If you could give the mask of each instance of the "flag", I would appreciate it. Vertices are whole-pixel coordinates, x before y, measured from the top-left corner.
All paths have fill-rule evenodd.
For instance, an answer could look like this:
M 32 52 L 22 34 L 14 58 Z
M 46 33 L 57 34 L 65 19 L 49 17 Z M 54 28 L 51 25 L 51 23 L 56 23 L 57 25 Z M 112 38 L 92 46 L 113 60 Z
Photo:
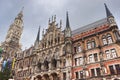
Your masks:
M 14 65 L 15 65 L 16 58 L 14 58 L 12 64 L 12 69 L 14 69 Z

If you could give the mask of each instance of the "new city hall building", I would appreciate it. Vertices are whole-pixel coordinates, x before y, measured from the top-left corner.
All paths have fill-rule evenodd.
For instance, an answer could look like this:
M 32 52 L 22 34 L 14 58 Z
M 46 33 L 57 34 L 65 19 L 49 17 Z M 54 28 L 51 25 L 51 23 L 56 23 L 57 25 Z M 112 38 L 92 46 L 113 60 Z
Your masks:
M 14 61 L 15 60 L 14 66 L 12 66 L 12 74 L 14 79 L 17 80 L 103 80 L 111 80 L 116 78 L 120 78 L 120 35 L 118 27 L 112 14 L 105 4 L 106 14 L 106 18 L 97 21 L 86 26 L 81 27 L 75 30 L 71 30 L 68 13 L 66 15 L 66 26 L 64 30 L 61 29 L 62 25 L 62 21 L 60 21 L 59 26 L 56 20 L 56 16 L 53 17 L 51 21 L 49 19 L 48 28 L 42 31 L 42 37 L 41 41 L 39 38 L 40 34 L 40 29 L 39 27 L 37 37 L 35 41 L 34 46 L 32 46 L 28 49 L 26 49 L 23 51 L 21 50 L 21 46 L 19 42 L 22 33 L 23 27 L 23 15 L 22 10 L 15 19 L 13 23 L 10 27 L 7 35 L 5 40 L 2 44 L 1 46 L 4 50 L 4 57 L 5 59 L 10 58 Z

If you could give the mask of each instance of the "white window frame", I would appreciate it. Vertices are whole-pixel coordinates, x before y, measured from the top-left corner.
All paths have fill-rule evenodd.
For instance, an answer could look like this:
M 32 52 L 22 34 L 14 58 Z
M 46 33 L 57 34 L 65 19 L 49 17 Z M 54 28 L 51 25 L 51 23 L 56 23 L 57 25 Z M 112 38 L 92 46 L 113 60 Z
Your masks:
M 79 59 L 80 61 L 79 60 L 80 65 L 83 65 L 83 57 L 80 57 Z
M 105 38 L 102 39 L 104 45 L 105 45 L 109 44 L 107 43 L 107 39 Z
M 108 44 L 114 43 L 113 42 L 112 37 L 109 33 L 107 36 Z
M 111 59 L 111 54 L 109 50 L 107 50 L 105 51 L 106 55 L 106 59 Z
M 111 52 L 112 58 L 116 58 L 117 56 L 117 54 L 115 49 L 111 49 Z

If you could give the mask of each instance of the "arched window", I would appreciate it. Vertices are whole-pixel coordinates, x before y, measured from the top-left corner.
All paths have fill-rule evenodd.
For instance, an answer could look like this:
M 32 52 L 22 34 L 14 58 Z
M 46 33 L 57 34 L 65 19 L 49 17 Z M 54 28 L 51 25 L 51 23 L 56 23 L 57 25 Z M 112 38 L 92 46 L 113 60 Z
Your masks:
M 92 48 L 95 48 L 96 46 L 95 40 L 93 39 L 92 38 L 91 43 Z
M 111 58 L 111 55 L 109 50 L 107 50 L 105 51 L 106 55 L 106 58 L 109 59 Z
M 91 43 L 88 39 L 87 44 L 87 48 L 90 49 L 91 49 Z
M 49 69 L 49 63 L 46 59 L 44 62 L 44 67 L 45 69 Z
M 83 65 L 83 57 L 80 57 L 79 59 L 80 61 L 80 65 Z
M 56 68 L 57 66 L 57 60 L 56 59 L 52 59 L 52 64 L 53 68 Z
M 89 57 L 89 61 L 90 63 L 95 61 L 94 60 L 93 54 L 90 54 Z
M 107 36 L 108 44 L 109 44 L 113 43 L 112 36 L 109 34 L 107 34 Z
M 78 44 L 77 48 L 77 52 L 81 52 L 82 50 L 82 48 L 80 44 Z
M 117 54 L 115 49 L 111 49 L 111 52 L 112 58 L 116 58 L 117 56 Z
M 107 40 L 105 35 L 103 35 L 102 38 L 103 45 L 106 45 L 107 44 Z
M 38 61 L 37 66 L 39 69 L 40 71 L 41 69 L 41 63 L 39 62 Z

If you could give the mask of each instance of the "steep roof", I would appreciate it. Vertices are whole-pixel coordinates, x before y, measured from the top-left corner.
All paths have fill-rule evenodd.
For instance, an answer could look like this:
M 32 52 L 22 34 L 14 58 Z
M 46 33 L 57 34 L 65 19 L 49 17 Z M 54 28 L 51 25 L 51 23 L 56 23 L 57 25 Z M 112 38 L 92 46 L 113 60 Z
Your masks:
M 107 18 L 106 18 L 99 20 L 93 23 L 87 25 L 79 28 L 72 31 L 72 35 L 80 34 L 81 33 L 91 30 L 95 28 L 103 25 L 107 23 L 108 23 L 107 20 Z

